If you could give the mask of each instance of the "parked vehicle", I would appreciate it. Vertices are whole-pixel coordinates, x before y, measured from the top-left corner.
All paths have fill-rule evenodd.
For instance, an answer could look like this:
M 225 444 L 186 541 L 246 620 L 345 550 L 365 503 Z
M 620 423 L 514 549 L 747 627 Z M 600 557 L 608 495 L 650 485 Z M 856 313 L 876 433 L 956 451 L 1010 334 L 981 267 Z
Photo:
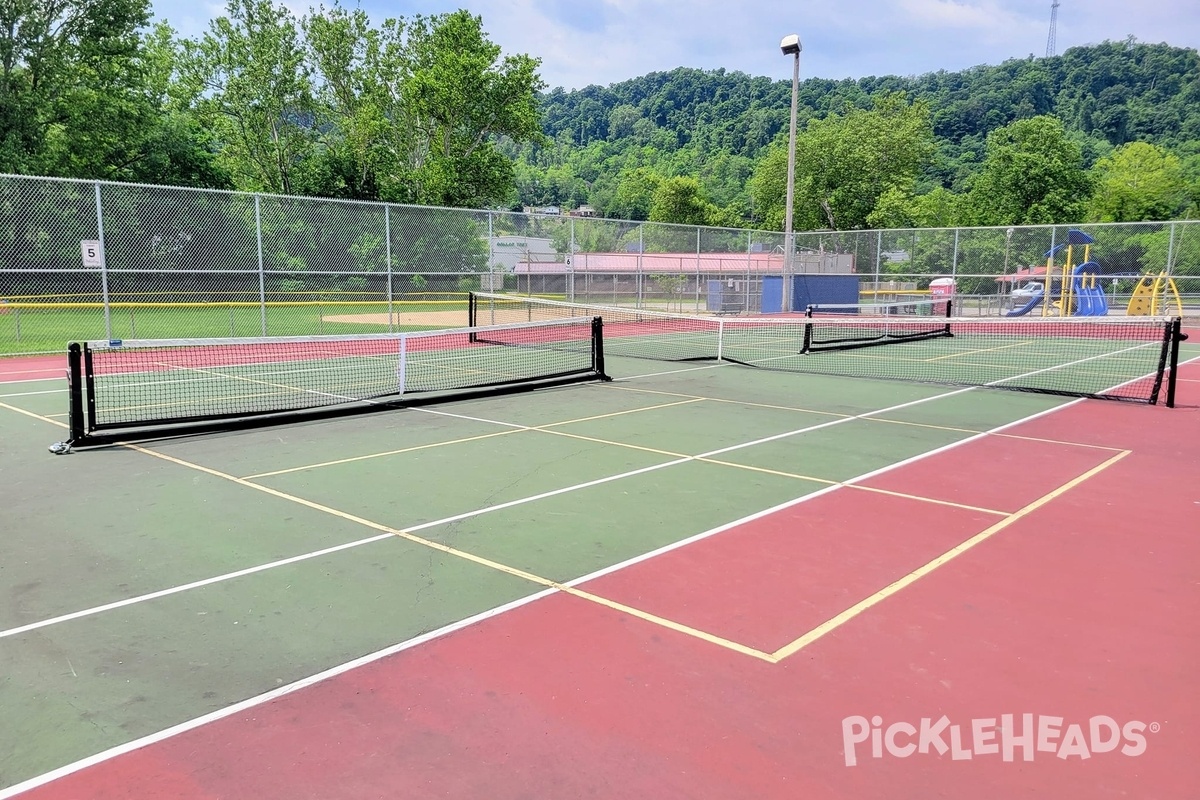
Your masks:
M 1044 293 L 1044 287 L 1043 283 L 1034 281 L 1035 282 L 1029 282 L 1013 290 L 1010 296 L 1010 307 L 1014 309 L 1024 307 L 1036 297 Z

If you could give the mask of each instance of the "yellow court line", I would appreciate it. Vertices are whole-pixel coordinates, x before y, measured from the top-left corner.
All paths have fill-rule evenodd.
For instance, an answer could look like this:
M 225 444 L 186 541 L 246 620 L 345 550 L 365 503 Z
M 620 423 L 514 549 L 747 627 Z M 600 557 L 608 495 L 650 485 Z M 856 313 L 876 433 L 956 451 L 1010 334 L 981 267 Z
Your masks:
M 401 454 L 427 449 L 463 443 L 523 432 L 520 428 L 506 430 L 445 441 L 430 443 L 393 450 L 311 464 L 279 470 L 243 476 L 243 480 L 250 480 L 354 462 Z
M 975 435 L 987 432 L 985 431 L 955 427 L 899 420 L 870 416 L 863 416 L 863 420 L 890 424 L 910 426 L 964 433 Z
M 553 581 L 536 575 L 411 533 L 403 529 L 394 528 L 332 507 L 234 476 L 224 472 L 131 443 L 122 442 L 117 444 L 140 453 L 207 474 L 291 502 L 382 532 L 391 534 L 399 538 L 502 572 L 515 576 L 545 587 L 553 587 L 558 585 Z
M 870 490 L 925 502 L 996 514 L 1007 513 L 976 507 L 963 505 L 937 499 L 904 494 L 878 489 L 873 489 L 820 478 L 730 462 L 717 459 L 703 458 L 652 448 L 624 443 L 615 442 L 558 431 L 543 430 L 538 428 L 516 428 L 511 430 L 462 439 L 455 442 L 437 443 L 410 448 L 414 450 L 476 439 L 486 438 L 529 430 L 644 451 L 676 458 L 689 458 L 694 460 L 756 472 L 771 474 L 828 485 L 837 485 Z M 269 488 L 259 484 L 249 483 L 253 479 L 326 465 L 321 464 L 269 473 L 264 473 L 240 478 L 213 470 L 212 473 L 245 485 L 264 490 Z M 0 407 L 7 408 L 22 414 L 66 428 L 68 426 L 55 420 L 0 402 Z M 122 443 L 122 445 L 148 453 L 155 453 L 135 445 Z M 328 462 L 328 464 L 342 463 L 376 456 L 365 456 L 336 462 Z M 195 464 L 193 468 L 205 470 L 209 469 Z M 180 460 L 180 464 L 189 464 Z
M 706 401 L 799 412 L 846 418 L 855 417 L 867 421 L 965 433 L 974 435 L 988 432 L 972 429 L 892 419 L 873 416 L 868 412 L 858 415 L 796 407 L 766 404 L 664 391 L 641 389 L 611 384 L 604 384 L 608 387 L 628 391 L 684 397 Z
M 663 391 L 642 389 L 606 384 L 614 388 L 630 391 L 669 395 L 685 397 L 713 402 L 725 403 L 789 411 L 818 414 L 843 418 L 851 418 L 857 415 L 836 412 L 820 411 L 805 408 L 765 404 Z M 861 419 L 868 421 L 972 434 L 984 433 L 984 431 L 925 423 L 897 420 L 871 416 L 869 411 L 857 416 Z
M 892 355 L 883 355 L 854 351 L 847 351 L 841 354 L 849 358 L 891 362 L 923 364 L 928 363 L 928 359 L 904 358 Z M 1070 367 L 1079 372 L 1082 365 L 1076 362 L 1063 363 L 1059 354 L 1051 353 L 1026 353 L 1022 355 L 1047 358 L 1051 363 L 1040 364 L 1040 368 L 1048 370 Z M 1011 372 L 1013 368 L 1012 363 L 1002 364 L 987 362 L 958 362 L 962 366 L 969 366 Z M 1112 358 L 1116 353 L 1101 353 L 1091 357 L 1096 359 L 1103 358 Z M 1096 374 L 1108 374 L 1106 370 L 1100 369 L 1093 371 L 1089 368 L 1081 370 Z M 977 351 L 972 351 L 955 355 L 975 355 Z M 998 380 L 1005 380 L 1014 376 L 1001 376 Z M 1038 366 L 1033 363 L 1028 366 Z
M 1036 340 L 1026 340 L 1020 342 L 987 348 L 975 349 L 967 351 L 923 359 L 924 361 L 929 362 L 975 354 L 1006 349 L 1034 344 Z
M 1026 441 L 1092 449 L 1106 450 L 1113 452 L 1122 452 L 1124 448 L 1087 443 L 1037 437 L 1006 433 L 1001 432 L 990 434 L 997 437 L 1007 438 Z
M 494 424 L 502 424 L 512 426 L 503 431 L 431 443 L 394 450 L 305 465 L 279 470 L 245 476 L 244 480 L 250 480 L 383 457 L 446 446 L 528 431 L 538 431 L 635 449 L 645 450 L 675 457 L 689 457 L 683 454 L 672 453 L 639 446 L 547 430 L 545 428 L 613 417 L 627 414 L 697 402 L 695 399 L 671 403 L 668 403 L 565 421 L 537 427 L 520 425 L 516 423 L 504 423 L 482 420 Z
M 522 579 L 540 586 L 557 590 L 639 618 L 725 648 L 772 663 L 776 660 L 769 654 L 599 596 L 475 554 L 398 529 L 294 495 L 251 482 L 223 472 L 130 443 L 118 443 L 123 447 L 256 490 L 385 533 L 389 533 L 398 538 Z
M 367 527 L 487 568 L 507 574 L 546 588 L 551 588 L 713 644 L 772 663 L 773 659 L 769 654 L 599 596 L 478 555 L 395 528 L 313 501 L 237 477 L 224 472 L 131 443 L 122 442 L 117 445 L 131 450 L 221 479 Z M 0 407 L 4 407 L 41 420 L 53 422 L 33 413 L 1 403 Z
M 939 505 L 1006 517 L 1010 512 L 963 504 L 934 498 L 828 479 L 725 461 L 711 458 L 696 458 L 700 461 L 770 474 L 827 485 L 860 490 Z
M 826 485 L 842 485 L 838 481 L 778 470 L 705 457 L 697 457 L 696 460 L 718 465 L 785 477 L 814 482 Z
M 67 424 L 51 419 L 47 416 L 38 414 L 0 401 L 0 407 L 20 414 L 64 428 L 69 428 Z
M 512 575 L 546 587 L 559 586 L 556 582 L 513 567 L 412 534 L 402 529 L 398 529 L 263 485 L 254 483 L 224 472 L 128 442 L 117 442 L 116 446 L 122 447 L 224 480 L 376 530 Z M 69 426 L 35 413 L 0 402 L 0 407 L 64 428 Z
M 641 412 L 697 403 L 706 398 L 692 398 L 679 401 L 654 405 L 646 407 L 642 407 L 569 420 L 537 426 L 528 426 L 534 429 L 543 430 L 547 428 L 610 418 Z
M 603 439 L 580 434 L 576 434 L 539 427 L 530 427 L 521 429 L 536 432 L 567 438 L 575 439 L 594 443 L 641 451 L 676 458 L 703 460 L 691 455 L 669 451 L 651 447 Z
M 1124 450 L 1095 467 L 1032 502 L 881 590 L 859 602 L 771 654 L 777 662 L 790 656 L 884 600 L 893 595 L 957 557 L 970 550 L 1019 520 L 1115 464 L 1133 451 Z
M 643 389 L 619 385 L 614 383 L 607 383 L 601 385 L 608 388 L 641 393 L 656 394 L 688 398 L 713 402 L 741 405 L 745 406 L 807 413 L 844 418 L 852 417 L 856 415 L 798 407 L 767 404 L 754 402 L 704 396 L 685 393 L 656 390 Z
M 982 532 L 773 653 L 767 653 L 715 635 L 534 574 L 499 562 L 346 512 L 201 465 L 131 443 L 121 442 L 118 446 L 191 469 L 388 534 L 411 542 L 527 581 L 546 588 L 551 588 L 750 657 L 776 664 L 886 598 L 892 595 L 1028 514 L 1130 454 L 1128 450 L 1123 451 L 1096 467 L 1014 513 Z M 66 425 L 26 410 L 0 403 L 1 407 L 62 427 Z M 848 487 L 867 489 L 853 484 L 839 484 Z
M 576 588 L 558 584 L 556 588 L 565 593 L 638 618 L 651 623 L 710 643 L 727 649 L 771 663 L 777 662 L 773 655 L 680 623 L 626 605 Z
M 976 506 L 891 490 L 851 483 L 842 483 L 848 488 L 934 504 L 998 516 L 1008 516 L 1011 512 Z

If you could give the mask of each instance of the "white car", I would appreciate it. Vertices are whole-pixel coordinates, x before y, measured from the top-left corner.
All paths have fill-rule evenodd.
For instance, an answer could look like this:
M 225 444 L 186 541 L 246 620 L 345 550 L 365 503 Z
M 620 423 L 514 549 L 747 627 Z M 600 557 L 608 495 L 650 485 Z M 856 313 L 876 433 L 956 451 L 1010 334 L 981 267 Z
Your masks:
M 1029 282 L 1018 288 L 1013 290 L 1010 296 L 1010 303 L 1012 308 L 1020 308 L 1026 305 L 1037 296 L 1044 293 L 1044 285 L 1040 282 Z

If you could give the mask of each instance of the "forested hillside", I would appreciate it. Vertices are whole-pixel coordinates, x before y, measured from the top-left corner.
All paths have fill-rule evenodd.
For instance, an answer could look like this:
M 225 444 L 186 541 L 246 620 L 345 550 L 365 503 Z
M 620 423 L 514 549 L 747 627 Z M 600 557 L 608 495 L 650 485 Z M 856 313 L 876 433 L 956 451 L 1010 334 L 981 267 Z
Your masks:
M 374 22 L 364 11 L 333 3 L 297 14 L 276 0 L 231 0 L 202 36 L 187 39 L 151 16 L 148 0 L 84 0 L 68 3 L 36 1 L 12 6 L 0 31 L 0 171 L 458 207 L 593 206 L 601 215 L 624 219 L 780 229 L 784 215 L 790 83 L 735 72 L 676 69 L 602 87 L 547 91 L 535 55 L 504 52 L 487 37 L 487 21 L 465 11 Z M 1200 195 L 1200 55 L 1194 50 L 1128 40 L 1072 49 L 1059 57 L 1022 59 L 955 72 L 836 81 L 807 78 L 800 86 L 795 218 L 798 229 L 1127 221 L 1195 216 Z
M 823 143 L 836 150 L 857 115 L 883 113 L 865 121 L 868 137 L 902 104 L 926 119 L 912 133 L 919 164 L 914 173 L 895 176 L 890 187 L 935 207 L 968 193 L 980 180 L 988 157 L 987 136 L 1014 123 L 1048 116 L 1060 121 L 1065 172 L 1081 171 L 1074 190 L 1089 196 L 1103 178 L 1095 169 L 1123 146 L 1138 142 L 1154 145 L 1156 158 L 1170 161 L 1167 192 L 1175 202 L 1152 204 L 1155 209 L 1183 215 L 1196 199 L 1200 148 L 1200 55 L 1194 50 L 1128 40 L 1072 49 L 1059 57 L 1015 59 L 999 65 L 910 77 L 888 76 L 839 81 L 810 79 L 801 81 L 798 112 L 801 144 L 816 122 L 838 120 Z M 548 143 L 508 150 L 517 160 L 518 202 L 528 205 L 591 205 L 607 216 L 648 218 L 653 192 L 664 179 L 695 177 L 702 200 L 719 211 L 712 220 L 773 224 L 781 208 L 765 192 L 754 192 L 754 172 L 762 172 L 772 151 L 786 145 L 791 83 L 731 72 L 678 69 L 608 86 L 548 93 L 541 102 Z M 910 223 L 987 221 L 965 206 L 939 221 L 936 207 L 906 214 Z M 1104 217 L 1103 210 L 1084 209 L 1083 197 L 1077 209 L 1058 209 L 1078 216 Z M 810 152 L 811 160 L 831 158 L 833 151 Z M 878 109 L 878 99 L 887 97 L 892 111 Z M 805 182 L 804 162 L 799 165 L 798 184 Z M 1022 221 L 997 218 L 996 224 Z

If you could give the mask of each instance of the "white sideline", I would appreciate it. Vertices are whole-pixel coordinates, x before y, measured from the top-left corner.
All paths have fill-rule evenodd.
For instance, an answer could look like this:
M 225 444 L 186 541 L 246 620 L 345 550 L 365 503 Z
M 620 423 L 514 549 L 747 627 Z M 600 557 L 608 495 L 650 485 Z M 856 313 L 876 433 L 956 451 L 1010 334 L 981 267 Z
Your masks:
M 423 643 L 433 640 L 555 593 L 557 589 L 547 589 L 486 611 L 267 692 L 106 750 L 1 790 L 0 800 L 7 800 L 19 794 L 116 757 L 156 743 L 260 705 Z M 575 586 L 719 533 L 826 494 L 842 487 L 834 485 L 755 513 L 567 582 L 565 586 Z M 847 480 L 847 484 L 858 482 L 920 460 L 1082 402 L 1081 397 L 972 436 Z M 907 406 L 971 390 L 964 389 L 903 404 Z M 384 534 L 372 540 L 392 535 Z M 834 421 L 841 422 L 858 417 Z
M 92 766 L 252 708 L 410 648 L 433 640 L 553 594 L 559 590 L 547 589 L 483 612 L 264 693 L 106 750 L 1 790 L 0 800 L 4 800 Z M 774 513 L 803 503 L 843 487 L 833 485 L 667 545 L 564 583 L 573 587 Z M 854 484 L 1081 403 L 1086 398 L 1077 398 L 957 441 L 849 479 L 844 484 Z M 971 391 L 975 386 L 898 405 L 896 409 Z M 835 421 L 842 422 L 890 410 L 883 409 Z M 1180 366 L 1200 360 L 1200 355 L 1180 362 Z M 346 549 L 357 543 L 350 543 L 334 549 Z M 369 540 L 384 538 L 392 534 L 382 534 Z M 737 446 L 714 452 L 725 452 Z M 828 427 L 828 422 L 816 427 Z
M 681 464 L 703 459 L 867 417 L 970 391 L 971 387 L 930 396 L 853 416 L 847 416 L 696 455 L 682 457 L 560 488 L 414 525 L 389 529 L 412 533 L 587 488 Z M 46 627 L 233 579 L 371 543 L 395 535 L 389 532 L 211 577 L 38 621 L 0 631 L 0 639 L 6 638 Z M 421 408 L 426 413 L 492 424 L 510 428 L 534 430 L 528 426 L 507 423 L 432 409 Z M 259 488 L 253 481 L 241 479 L 244 484 Z

